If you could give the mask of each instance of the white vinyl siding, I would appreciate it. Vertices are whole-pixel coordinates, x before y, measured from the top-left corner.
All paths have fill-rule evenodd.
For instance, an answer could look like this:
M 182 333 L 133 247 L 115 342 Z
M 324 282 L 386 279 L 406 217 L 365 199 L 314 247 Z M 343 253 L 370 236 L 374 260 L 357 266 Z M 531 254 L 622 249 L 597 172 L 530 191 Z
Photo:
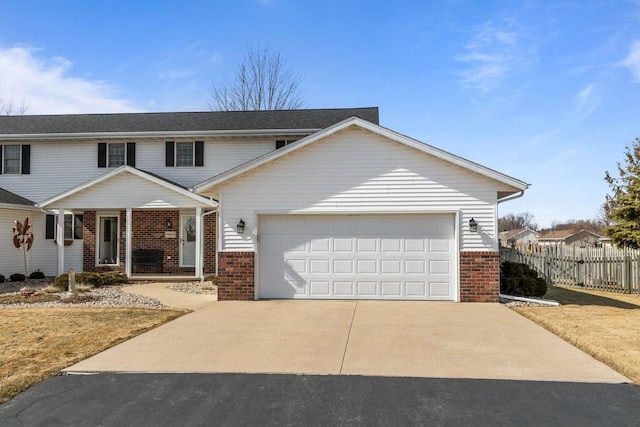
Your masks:
M 98 167 L 96 161 L 96 141 L 76 141 L 62 142 L 48 141 L 44 142 L 31 142 L 31 175 L 0 175 L 0 187 L 38 203 L 110 171 Z M 188 187 L 262 155 L 275 149 L 273 140 L 205 140 L 204 161 L 205 167 L 193 168 L 165 168 L 165 140 L 143 141 L 133 141 L 128 138 L 125 142 L 136 142 L 136 167 L 161 176 Z
M 53 240 L 45 240 L 46 220 L 46 214 L 42 212 L 7 209 L 2 208 L 0 212 L 0 241 L 4 243 L 0 245 L 0 273 L 7 278 L 14 273 L 24 274 L 24 261 L 22 251 L 15 248 L 12 242 L 12 227 L 15 220 L 23 221 L 27 216 L 32 226 L 32 230 L 35 239 L 31 250 L 27 252 L 27 270 L 29 274 L 39 269 L 47 276 L 56 276 L 57 248 Z M 83 267 L 82 259 L 83 249 L 83 240 L 76 240 L 69 246 L 65 246 L 65 271 L 73 267 L 77 272 L 81 272 Z
M 330 213 L 351 212 L 459 212 L 460 251 L 494 251 L 498 249 L 496 235 L 496 191 L 508 188 L 501 184 L 413 149 L 365 131 L 356 130 L 342 132 L 264 166 L 258 170 L 211 189 L 211 194 L 218 194 L 223 201 L 221 207 L 222 249 L 226 251 L 255 251 L 256 214 L 296 212 L 326 212 Z M 246 222 L 246 232 L 240 236 L 235 231 L 235 226 L 241 217 Z M 478 223 L 478 233 L 470 233 L 468 223 L 472 216 Z

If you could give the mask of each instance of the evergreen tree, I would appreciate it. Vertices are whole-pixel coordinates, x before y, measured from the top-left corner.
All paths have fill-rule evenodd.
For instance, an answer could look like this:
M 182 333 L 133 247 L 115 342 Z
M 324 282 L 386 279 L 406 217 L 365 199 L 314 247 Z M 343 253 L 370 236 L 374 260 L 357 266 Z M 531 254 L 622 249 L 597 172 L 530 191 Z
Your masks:
M 605 180 L 610 186 L 612 194 L 606 196 L 605 211 L 611 223 L 605 230 L 607 235 L 611 238 L 614 244 L 623 247 L 640 248 L 640 138 L 636 138 L 632 145 L 625 148 L 625 164 L 617 163 L 619 177 L 614 177 L 607 171 L 605 175 Z

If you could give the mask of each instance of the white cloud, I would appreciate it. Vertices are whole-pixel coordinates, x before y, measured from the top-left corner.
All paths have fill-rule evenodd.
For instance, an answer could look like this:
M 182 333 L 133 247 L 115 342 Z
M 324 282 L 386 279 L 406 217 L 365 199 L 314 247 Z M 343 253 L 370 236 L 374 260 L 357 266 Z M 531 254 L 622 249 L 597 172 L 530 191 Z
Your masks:
M 623 62 L 623 65 L 627 66 L 630 70 L 634 77 L 634 82 L 640 82 L 640 40 L 636 40 L 632 45 L 630 52 Z
M 465 47 L 466 53 L 457 57 L 458 61 L 468 64 L 469 66 L 462 74 L 462 82 L 487 92 L 499 85 L 503 79 L 511 72 L 520 68 L 532 61 L 533 53 L 530 48 L 523 45 L 522 36 L 512 21 L 506 21 L 500 24 L 488 22 L 482 26 L 472 39 Z
M 575 95 L 574 102 L 577 112 L 580 116 L 585 117 L 589 115 L 597 108 L 598 104 L 598 100 L 594 92 L 595 84 L 589 84 L 583 89 Z
M 7 48 L 0 47 L 0 97 L 6 100 L 24 100 L 28 106 L 27 114 L 93 113 L 122 112 L 129 112 L 138 111 L 131 101 L 121 98 L 113 85 L 103 81 L 94 81 L 83 78 L 71 76 L 71 71 L 73 65 L 69 60 L 59 57 L 43 58 L 37 55 L 38 51 L 34 48 L 23 46 L 15 46 Z

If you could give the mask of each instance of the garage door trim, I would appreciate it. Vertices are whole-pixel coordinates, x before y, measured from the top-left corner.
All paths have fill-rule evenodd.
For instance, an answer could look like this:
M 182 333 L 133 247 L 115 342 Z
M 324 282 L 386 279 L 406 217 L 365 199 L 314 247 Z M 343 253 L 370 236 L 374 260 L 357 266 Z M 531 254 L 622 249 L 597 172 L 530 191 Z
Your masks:
M 259 300 L 262 294 L 261 290 L 260 275 L 261 268 L 260 263 L 260 236 L 261 218 L 267 216 L 290 216 L 300 215 L 309 216 L 313 215 L 326 216 L 386 216 L 421 215 L 451 215 L 454 222 L 452 242 L 453 240 L 452 269 L 453 267 L 452 277 L 453 285 L 452 298 L 446 301 L 460 301 L 459 267 L 460 229 L 459 223 L 460 219 L 460 212 L 453 210 L 416 210 L 394 211 L 369 211 L 365 212 L 359 211 L 296 211 L 267 210 L 263 211 L 255 212 L 254 217 L 256 228 L 255 251 L 254 282 L 255 286 L 254 293 L 254 299 Z

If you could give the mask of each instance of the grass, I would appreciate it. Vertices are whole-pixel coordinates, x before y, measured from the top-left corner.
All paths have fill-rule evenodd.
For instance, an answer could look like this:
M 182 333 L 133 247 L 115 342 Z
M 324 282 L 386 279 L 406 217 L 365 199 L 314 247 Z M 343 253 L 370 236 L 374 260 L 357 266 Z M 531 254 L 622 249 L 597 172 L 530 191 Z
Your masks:
M 172 320 L 186 313 L 185 311 L 149 309 L 141 308 L 96 308 L 74 307 L 72 308 L 8 308 L 0 309 L 0 403 L 4 402 L 33 385 L 57 374 L 64 368 L 168 321 Z
M 636 384 L 640 384 L 640 296 L 584 290 L 550 287 L 545 297 L 562 303 L 560 307 L 513 307 L 514 310 L 545 328 L 626 376 Z

